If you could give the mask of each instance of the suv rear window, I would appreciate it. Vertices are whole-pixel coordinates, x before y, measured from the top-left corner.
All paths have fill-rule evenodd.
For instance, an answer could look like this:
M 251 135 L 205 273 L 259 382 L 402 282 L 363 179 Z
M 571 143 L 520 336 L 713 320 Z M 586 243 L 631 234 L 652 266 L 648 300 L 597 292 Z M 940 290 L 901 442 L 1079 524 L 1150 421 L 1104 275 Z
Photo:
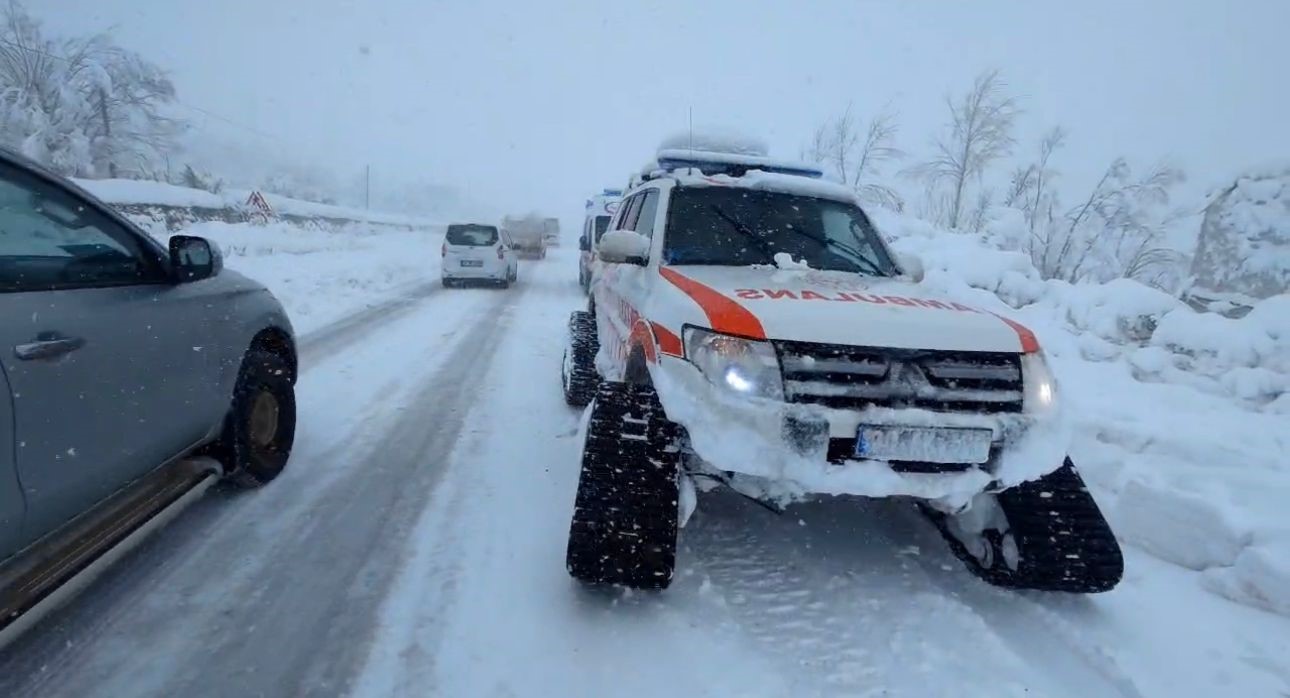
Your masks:
M 498 231 L 496 227 L 483 225 L 450 225 L 447 231 L 446 240 L 448 244 L 466 246 L 490 246 L 496 243 L 498 239 Z

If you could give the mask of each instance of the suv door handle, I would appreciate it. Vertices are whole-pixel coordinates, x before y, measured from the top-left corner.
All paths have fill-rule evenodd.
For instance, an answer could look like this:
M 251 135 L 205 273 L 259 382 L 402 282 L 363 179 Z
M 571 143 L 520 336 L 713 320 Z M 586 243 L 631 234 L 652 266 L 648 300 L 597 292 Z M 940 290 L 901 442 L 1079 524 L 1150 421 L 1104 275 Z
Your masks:
M 36 341 L 15 346 L 14 353 L 19 360 L 49 360 L 72 352 L 84 346 L 86 342 L 83 338 L 64 336 L 58 333 L 42 333 L 37 336 Z

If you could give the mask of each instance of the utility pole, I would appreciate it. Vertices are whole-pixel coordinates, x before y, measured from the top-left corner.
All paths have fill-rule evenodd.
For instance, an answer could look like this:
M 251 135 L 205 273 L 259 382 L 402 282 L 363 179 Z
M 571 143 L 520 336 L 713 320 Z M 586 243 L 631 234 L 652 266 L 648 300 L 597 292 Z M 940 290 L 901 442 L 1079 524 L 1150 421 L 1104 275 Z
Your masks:
M 371 167 L 369 163 L 365 169 L 365 209 L 370 209 L 370 183 Z

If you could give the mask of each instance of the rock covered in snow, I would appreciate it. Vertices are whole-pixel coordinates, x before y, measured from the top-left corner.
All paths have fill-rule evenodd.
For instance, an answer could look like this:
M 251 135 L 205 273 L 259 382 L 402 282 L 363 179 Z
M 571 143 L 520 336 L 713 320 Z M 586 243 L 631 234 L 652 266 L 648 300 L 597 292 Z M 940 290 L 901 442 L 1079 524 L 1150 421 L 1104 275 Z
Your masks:
M 1257 298 L 1264 298 L 1290 290 L 1290 162 L 1252 172 L 1237 178 L 1234 183 L 1220 191 L 1205 210 L 1192 272 L 1198 286 L 1211 291 L 1240 293 Z

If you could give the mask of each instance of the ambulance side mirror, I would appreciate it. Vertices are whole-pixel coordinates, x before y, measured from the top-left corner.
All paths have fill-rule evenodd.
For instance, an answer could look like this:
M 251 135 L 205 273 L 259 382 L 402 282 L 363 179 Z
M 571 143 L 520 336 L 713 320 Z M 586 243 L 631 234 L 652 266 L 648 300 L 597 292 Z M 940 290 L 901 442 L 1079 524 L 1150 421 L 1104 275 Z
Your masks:
M 920 282 L 924 279 L 925 271 L 920 258 L 914 255 L 903 253 L 897 255 L 897 262 L 904 276 L 908 277 L 915 282 Z
M 597 246 L 597 251 L 600 261 L 607 263 L 645 265 L 648 258 L 650 242 L 648 238 L 636 232 L 628 230 L 614 230 L 603 235 Z

